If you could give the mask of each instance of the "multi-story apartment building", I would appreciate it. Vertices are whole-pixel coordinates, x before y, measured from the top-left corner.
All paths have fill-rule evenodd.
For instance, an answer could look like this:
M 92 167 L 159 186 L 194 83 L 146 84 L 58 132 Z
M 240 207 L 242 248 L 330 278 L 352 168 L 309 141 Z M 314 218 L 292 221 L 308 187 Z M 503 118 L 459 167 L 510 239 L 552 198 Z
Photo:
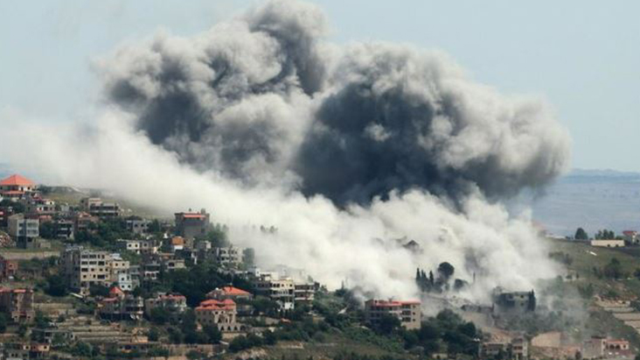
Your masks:
M 208 214 L 204 208 L 199 213 L 187 212 L 175 213 L 175 230 L 177 234 L 185 238 L 190 239 L 205 235 L 210 228 L 210 214 Z
M 0 312 L 3 312 L 7 314 L 13 322 L 19 322 L 23 321 L 30 322 L 35 317 L 35 312 L 33 308 L 34 294 L 32 289 L 14 289 L 0 288 Z
M 55 238 L 58 239 L 68 240 L 74 238 L 74 225 L 73 221 L 60 219 L 55 221 L 54 226 Z
M 116 246 L 120 249 L 129 251 L 137 254 L 148 253 L 154 253 L 158 250 L 153 240 L 136 240 L 120 239 L 116 241 Z
M 312 303 L 315 297 L 315 293 L 318 287 L 318 284 L 313 282 L 294 282 L 294 299 L 296 303 L 308 303 L 308 304 Z
M 142 298 L 129 294 L 125 294 L 122 290 L 117 287 L 112 287 L 108 297 L 99 302 L 99 308 L 98 313 L 103 318 L 114 320 L 137 320 L 141 319 L 144 312 L 144 303 Z
M 116 218 L 120 216 L 121 210 L 119 204 L 115 203 L 105 202 L 100 198 L 83 198 L 80 202 L 82 208 L 86 211 L 93 216 L 103 219 Z
M 232 246 L 227 247 L 216 247 L 211 250 L 213 256 L 213 260 L 222 265 L 229 266 L 237 266 L 243 262 L 243 255 L 244 249 Z
M 76 212 L 73 219 L 75 232 L 86 231 L 90 230 L 93 224 L 96 224 L 99 220 L 98 218 L 86 212 Z
M 217 326 L 220 331 L 227 332 L 234 332 L 242 330 L 236 319 L 236 305 L 234 301 L 229 299 L 220 301 L 211 299 L 201 302 L 200 305 L 195 309 L 196 321 L 202 326 L 206 326 L 208 325 Z
M 254 287 L 256 295 L 268 297 L 272 300 L 276 301 L 280 306 L 281 310 L 293 310 L 295 306 L 295 284 L 292 278 L 278 277 L 273 274 L 267 273 L 263 273 L 258 277 L 254 283 Z
M 418 329 L 421 327 L 421 310 L 419 301 L 397 301 L 373 300 L 373 299 L 365 302 L 365 321 L 372 326 L 378 326 L 381 320 L 384 316 L 391 315 L 397 317 L 400 321 L 401 325 L 407 330 Z
M 39 220 L 25 217 L 23 214 L 16 214 L 9 217 L 8 224 L 8 233 L 14 240 L 18 248 L 35 248 L 37 243 L 36 240 L 39 236 Z
M 82 294 L 87 294 L 91 285 L 96 285 L 109 286 L 113 283 L 122 280 L 126 283 L 126 279 L 120 279 L 120 274 L 127 273 L 130 265 L 129 262 L 122 259 L 119 254 L 114 254 L 104 251 L 97 251 L 75 246 L 69 247 L 63 252 L 61 262 L 62 272 L 67 282 L 69 288 Z
M 126 226 L 127 230 L 135 234 L 140 234 L 142 235 L 147 233 L 148 232 L 148 228 L 151 222 L 149 220 L 137 218 L 129 218 L 127 219 L 126 220 Z

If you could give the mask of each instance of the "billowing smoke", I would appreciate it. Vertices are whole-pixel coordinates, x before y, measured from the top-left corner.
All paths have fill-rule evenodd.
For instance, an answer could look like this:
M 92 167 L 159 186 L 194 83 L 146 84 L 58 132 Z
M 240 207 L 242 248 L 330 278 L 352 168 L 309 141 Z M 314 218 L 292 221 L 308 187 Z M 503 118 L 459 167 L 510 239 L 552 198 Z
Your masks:
M 207 33 L 188 38 L 160 34 L 149 42 L 122 48 L 100 63 L 108 110 L 79 137 L 77 128 L 61 131 L 34 129 L 29 125 L 14 126 L 0 147 L 14 165 L 31 164 L 54 181 L 80 186 L 107 188 L 137 203 L 154 207 L 166 213 L 186 207 L 211 209 L 216 220 L 231 225 L 233 242 L 254 248 L 263 265 L 283 264 L 307 270 L 314 278 L 335 288 L 344 280 L 368 293 L 386 297 L 413 297 L 418 294 L 413 278 L 417 267 L 432 269 L 445 260 L 454 265 L 457 277 L 477 283 L 466 294 L 481 299 L 496 285 L 520 289 L 532 289 L 537 279 L 555 276 L 556 271 L 526 214 L 510 214 L 499 202 L 526 188 L 540 189 L 567 168 L 569 140 L 542 100 L 503 96 L 487 86 L 474 83 L 445 54 L 379 42 L 338 46 L 325 41 L 326 22 L 322 12 L 312 5 L 291 1 L 272 1 L 238 18 L 215 26 Z M 248 230 L 255 224 L 277 227 L 275 235 Z M 22 151 L 15 151 L 16 137 L 25 132 L 47 134 L 21 139 Z M 411 239 L 420 246 L 416 251 L 403 246 Z M 49 148 L 48 152 L 34 152 L 34 148 Z

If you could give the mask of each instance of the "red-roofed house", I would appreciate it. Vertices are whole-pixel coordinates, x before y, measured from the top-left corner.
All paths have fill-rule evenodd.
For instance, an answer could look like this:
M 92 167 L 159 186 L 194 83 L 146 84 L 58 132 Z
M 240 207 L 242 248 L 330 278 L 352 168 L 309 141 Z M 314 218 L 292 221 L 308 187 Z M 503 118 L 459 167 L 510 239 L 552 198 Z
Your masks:
M 210 325 L 217 326 L 220 331 L 227 332 L 235 332 L 241 330 L 241 326 L 236 321 L 236 303 L 230 299 L 220 301 L 218 300 L 211 299 L 201 302 L 200 304 L 195 310 L 196 318 L 197 322 L 202 326 Z
M 26 178 L 16 174 L 14 174 L 0 181 L 0 194 L 4 197 L 12 199 L 21 198 L 27 193 L 33 192 L 36 188 L 36 184 L 30 180 Z
M 421 314 L 420 301 L 401 301 L 369 300 L 365 302 L 365 318 L 366 322 L 373 326 L 377 326 L 384 316 L 391 315 L 397 317 L 400 321 L 401 325 L 407 330 L 418 329 L 421 327 Z
M 230 286 L 226 286 L 221 288 L 217 288 L 213 290 L 207 294 L 207 298 L 211 299 L 220 300 L 225 300 L 229 299 L 234 301 L 237 306 L 237 311 L 238 315 L 243 316 L 247 316 L 252 314 L 253 308 L 250 303 L 253 297 L 253 294 L 244 290 Z

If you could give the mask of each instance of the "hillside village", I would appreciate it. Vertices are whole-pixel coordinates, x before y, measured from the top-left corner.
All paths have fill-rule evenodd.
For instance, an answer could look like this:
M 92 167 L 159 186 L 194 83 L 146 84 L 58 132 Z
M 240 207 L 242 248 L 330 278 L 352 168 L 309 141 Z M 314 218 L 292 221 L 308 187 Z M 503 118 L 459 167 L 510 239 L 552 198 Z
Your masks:
M 454 267 L 445 260 L 435 269 L 416 269 L 416 284 L 421 293 L 420 299 L 389 299 L 365 298 L 346 287 L 331 292 L 303 271 L 282 266 L 265 270 L 255 265 L 261 254 L 234 244 L 223 224 L 216 224 L 208 210 L 177 209 L 172 220 L 137 215 L 114 200 L 87 193 L 75 199 L 58 195 L 55 188 L 39 185 L 21 175 L 12 175 L 0 181 L 0 359 L 150 358 L 195 359 L 276 358 L 387 359 L 634 359 L 640 345 L 640 266 L 636 266 L 640 234 L 630 230 L 618 236 L 604 229 L 591 239 L 581 228 L 572 239 L 547 239 L 555 250 L 548 255 L 566 267 L 566 275 L 544 285 L 540 294 L 528 289 L 495 289 L 490 304 L 458 302 L 455 293 L 465 288 L 470 280 L 456 279 Z M 430 315 L 422 310 L 429 304 L 440 304 L 441 311 Z M 589 313 L 576 315 L 571 311 L 584 307 Z M 271 232 L 278 230 L 262 226 L 258 231 Z M 407 242 L 407 248 L 417 248 L 417 243 Z

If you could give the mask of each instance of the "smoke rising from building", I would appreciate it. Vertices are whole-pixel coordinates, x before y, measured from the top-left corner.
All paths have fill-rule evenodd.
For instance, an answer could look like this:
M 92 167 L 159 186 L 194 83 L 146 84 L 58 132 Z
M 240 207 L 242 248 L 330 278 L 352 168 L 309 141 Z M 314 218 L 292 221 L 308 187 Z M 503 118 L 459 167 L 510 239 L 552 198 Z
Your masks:
M 470 297 L 483 298 L 493 286 L 531 289 L 537 279 L 554 276 L 555 270 L 526 215 L 510 215 L 499 202 L 527 188 L 538 189 L 549 183 L 568 166 L 569 138 L 543 101 L 524 97 L 509 97 L 469 79 L 451 59 L 442 53 L 385 43 L 337 45 L 326 42 L 327 22 L 321 11 L 310 4 L 292 1 L 271 1 L 234 20 L 218 24 L 205 33 L 189 38 L 160 34 L 148 42 L 122 48 L 100 62 L 108 108 L 97 121 L 82 127 L 55 130 L 32 124 L 18 124 L 1 136 L 0 148 L 16 167 L 23 162 L 36 166 L 54 181 L 78 186 L 106 188 L 139 203 L 169 213 L 180 208 L 209 208 L 215 219 L 232 227 L 232 242 L 256 248 L 259 260 L 268 266 L 281 263 L 306 270 L 316 279 L 334 288 L 344 281 L 376 296 L 415 296 L 417 291 L 413 278 L 416 268 L 434 268 L 444 260 L 455 266 L 456 276 L 469 281 L 477 274 L 477 283 L 467 290 Z M 250 230 L 250 225 L 275 226 L 279 231 L 273 235 Z M 398 238 L 417 241 L 422 251 L 409 251 Z M 16 149 L 19 134 L 39 134 L 20 140 L 22 152 Z

